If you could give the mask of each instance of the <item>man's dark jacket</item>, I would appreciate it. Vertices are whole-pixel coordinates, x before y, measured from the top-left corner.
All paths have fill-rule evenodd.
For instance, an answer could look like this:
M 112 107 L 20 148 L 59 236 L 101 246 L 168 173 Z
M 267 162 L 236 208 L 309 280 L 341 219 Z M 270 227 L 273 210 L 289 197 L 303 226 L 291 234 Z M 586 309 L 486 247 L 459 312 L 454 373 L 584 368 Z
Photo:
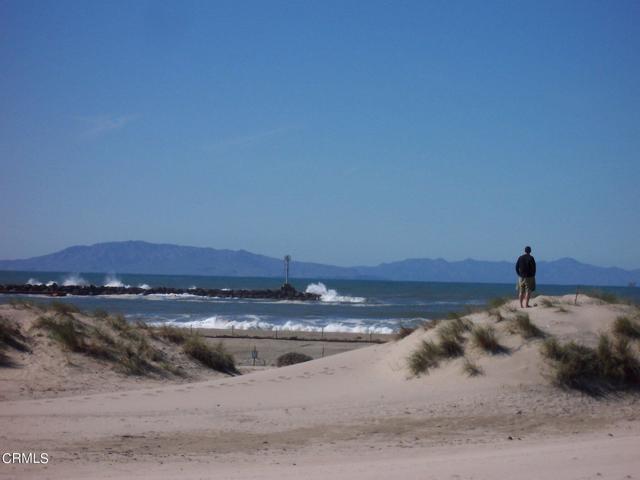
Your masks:
M 536 265 L 535 260 L 533 256 L 529 254 L 524 254 L 519 257 L 516 264 L 515 268 L 518 276 L 522 278 L 535 277 L 536 273 Z

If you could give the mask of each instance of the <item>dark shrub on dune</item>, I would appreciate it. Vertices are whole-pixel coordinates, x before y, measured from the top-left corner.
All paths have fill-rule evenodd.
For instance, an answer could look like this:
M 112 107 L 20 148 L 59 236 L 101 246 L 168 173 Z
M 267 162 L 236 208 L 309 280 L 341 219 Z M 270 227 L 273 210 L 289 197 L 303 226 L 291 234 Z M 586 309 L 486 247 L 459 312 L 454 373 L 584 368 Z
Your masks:
M 282 367 L 295 364 L 309 361 L 314 359 L 311 356 L 297 352 L 289 352 L 282 355 L 277 358 L 277 366 Z

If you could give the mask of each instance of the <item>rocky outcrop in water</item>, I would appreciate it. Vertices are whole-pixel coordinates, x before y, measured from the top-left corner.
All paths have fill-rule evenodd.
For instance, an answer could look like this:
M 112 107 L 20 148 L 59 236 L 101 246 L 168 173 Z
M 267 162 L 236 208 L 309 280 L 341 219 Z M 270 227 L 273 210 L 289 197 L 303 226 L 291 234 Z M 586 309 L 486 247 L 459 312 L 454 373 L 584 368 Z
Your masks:
M 79 296 L 118 295 L 132 294 L 139 295 L 166 294 L 182 295 L 186 294 L 214 298 L 241 298 L 312 301 L 319 300 L 320 295 L 297 291 L 292 285 L 286 284 L 277 290 L 266 289 L 262 290 L 253 290 L 241 289 L 237 290 L 221 289 L 206 289 L 202 288 L 188 289 L 165 287 L 157 287 L 146 289 L 138 287 L 114 287 L 90 285 L 86 286 L 75 285 L 69 286 L 54 284 L 48 285 L 32 285 L 28 284 L 18 285 L 0 285 L 0 294 L 16 294 L 43 295 L 57 297 L 70 295 Z

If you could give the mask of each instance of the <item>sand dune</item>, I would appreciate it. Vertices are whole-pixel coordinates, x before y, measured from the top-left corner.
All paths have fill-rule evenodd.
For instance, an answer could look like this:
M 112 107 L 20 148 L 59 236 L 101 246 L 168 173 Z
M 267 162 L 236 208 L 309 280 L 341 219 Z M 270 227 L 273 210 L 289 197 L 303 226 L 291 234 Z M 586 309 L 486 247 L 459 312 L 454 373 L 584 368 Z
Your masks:
M 490 355 L 468 344 L 465 355 L 481 367 L 485 374 L 469 378 L 462 370 L 463 358 L 445 360 L 427 374 L 415 378 L 407 368 L 407 358 L 423 340 L 433 338 L 436 330 L 418 330 L 402 340 L 376 345 L 284 368 L 264 370 L 236 377 L 221 377 L 191 383 L 60 398 L 11 400 L 0 403 L 0 435 L 4 451 L 48 452 L 51 459 L 47 465 L 0 465 L 0 477 L 12 478 L 228 478 L 633 478 L 640 470 L 640 420 L 638 416 L 638 393 L 622 393 L 598 398 L 557 387 L 552 383 L 550 365 L 539 355 L 540 340 L 526 340 L 485 312 L 466 317 L 476 325 L 492 324 L 509 353 Z M 534 324 L 556 338 L 595 345 L 599 332 L 609 330 L 617 315 L 636 313 L 629 305 L 608 305 L 581 295 L 576 306 L 572 297 L 550 298 L 555 306 L 543 306 L 543 297 L 536 298 L 537 307 L 527 310 Z M 512 315 L 513 303 L 501 307 L 504 316 Z

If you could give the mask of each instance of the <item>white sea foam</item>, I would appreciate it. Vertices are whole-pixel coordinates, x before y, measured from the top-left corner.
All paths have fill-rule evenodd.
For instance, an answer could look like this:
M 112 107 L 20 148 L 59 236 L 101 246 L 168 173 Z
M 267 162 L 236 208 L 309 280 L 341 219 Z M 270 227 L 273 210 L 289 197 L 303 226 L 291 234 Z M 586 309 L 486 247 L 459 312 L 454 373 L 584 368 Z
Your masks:
M 108 287 L 120 288 L 125 287 L 123 288 L 128 288 L 131 286 L 125 284 L 119 279 L 114 275 L 109 275 L 105 278 L 103 286 Z
M 335 289 L 327 289 L 326 285 L 320 282 L 318 283 L 313 283 L 308 285 L 305 292 L 320 295 L 320 300 L 324 302 L 341 303 L 364 303 L 367 299 L 363 297 L 340 296 Z
M 228 319 L 218 316 L 214 316 L 197 320 L 186 321 L 172 320 L 161 322 L 154 322 L 153 325 L 168 325 L 185 328 L 196 328 L 229 329 L 234 328 L 240 330 L 257 329 L 273 331 L 275 330 L 282 331 L 317 332 L 338 333 L 336 332 L 358 333 L 368 334 L 369 333 L 390 334 L 394 332 L 393 328 L 380 325 L 367 325 L 359 320 L 332 321 L 324 325 L 312 325 L 290 320 L 282 324 L 276 324 L 263 320 L 259 316 L 253 315 L 245 315 L 240 319 Z
M 55 282 L 51 280 L 47 282 L 46 285 L 47 286 L 51 286 L 55 284 L 57 282 Z
M 70 274 L 68 275 L 63 280 L 63 286 L 84 286 L 88 285 L 88 282 L 78 274 Z
M 34 278 L 29 278 L 29 279 L 26 283 L 27 285 L 38 286 L 42 285 L 42 282 Z
M 152 289 L 151 288 L 148 284 L 144 283 L 143 284 L 139 284 L 138 287 L 139 288 L 146 290 Z

